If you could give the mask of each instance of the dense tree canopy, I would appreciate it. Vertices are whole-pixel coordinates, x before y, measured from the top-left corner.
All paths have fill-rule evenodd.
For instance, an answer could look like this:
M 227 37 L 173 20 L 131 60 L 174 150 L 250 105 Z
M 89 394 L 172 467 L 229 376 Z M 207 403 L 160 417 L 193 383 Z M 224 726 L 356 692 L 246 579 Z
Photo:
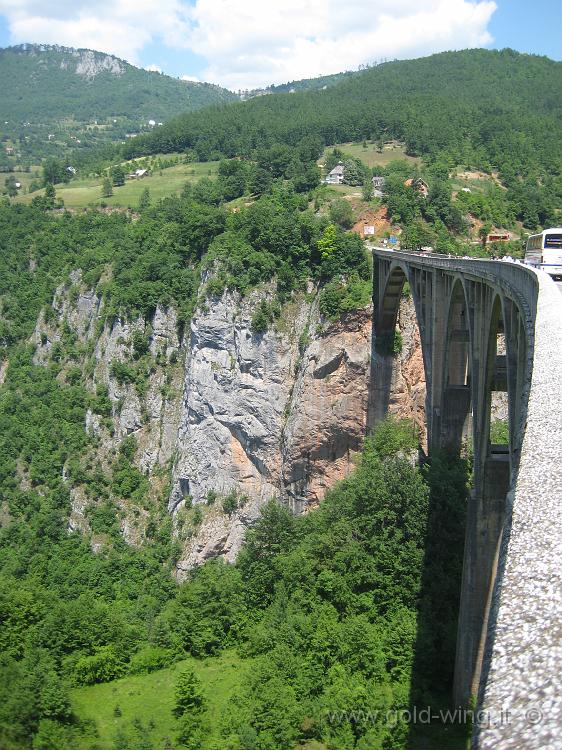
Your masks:
M 436 55 L 418 60 L 385 63 L 351 77 L 326 90 L 268 96 L 228 107 L 217 107 L 179 117 L 149 136 L 137 138 L 125 147 L 128 156 L 192 148 L 203 160 L 216 156 L 248 156 L 258 149 L 277 144 L 298 145 L 306 135 L 318 137 L 326 144 L 375 138 L 397 138 L 406 142 L 409 152 L 432 159 L 444 153 L 456 163 L 466 163 L 486 169 L 499 168 L 501 172 L 530 176 L 533 172 L 555 173 L 558 168 L 560 126 L 559 91 L 562 84 L 562 64 L 544 58 L 516 53 L 512 51 L 467 50 Z

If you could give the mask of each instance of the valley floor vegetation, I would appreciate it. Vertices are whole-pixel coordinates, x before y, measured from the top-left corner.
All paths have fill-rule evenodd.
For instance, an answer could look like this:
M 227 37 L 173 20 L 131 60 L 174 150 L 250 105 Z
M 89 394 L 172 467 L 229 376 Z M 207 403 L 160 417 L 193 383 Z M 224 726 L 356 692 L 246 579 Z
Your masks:
M 11 521 L 1 532 L 0 612 L 2 617 L 0 740 L 7 749 L 159 750 L 165 748 L 285 750 L 289 748 L 403 748 L 407 746 L 444 747 L 443 727 L 423 727 L 423 739 L 406 722 L 385 719 L 419 702 L 442 706 L 451 683 L 462 556 L 467 479 L 466 464 L 441 455 L 429 465 L 414 467 L 408 457 L 418 448 L 411 424 L 387 422 L 367 441 L 356 472 L 329 492 L 321 508 L 299 519 L 274 500 L 265 506 L 234 566 L 214 559 L 197 570 L 181 586 L 172 582 L 160 542 L 135 550 L 114 539 L 110 548 L 93 555 L 86 538 L 67 532 L 68 491 L 54 475 L 44 494 L 18 493 L 19 508 L 10 503 Z M 152 682 L 164 674 L 158 715 L 151 712 Z M 446 747 L 464 747 L 466 728 L 449 729 Z M 115 689 L 105 691 L 105 708 L 97 708 L 96 688 L 75 687 L 115 682 Z M 224 677 L 211 679 L 213 661 L 223 653 Z M 72 433 L 72 411 L 56 415 Z M 56 444 L 42 442 L 44 451 L 55 453 Z

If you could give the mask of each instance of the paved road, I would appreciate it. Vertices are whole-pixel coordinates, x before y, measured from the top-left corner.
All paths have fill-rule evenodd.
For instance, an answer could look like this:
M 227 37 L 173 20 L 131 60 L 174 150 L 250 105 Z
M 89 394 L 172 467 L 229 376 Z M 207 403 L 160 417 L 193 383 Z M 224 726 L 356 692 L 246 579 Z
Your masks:
M 562 295 L 562 281 L 555 281 L 555 283 L 559 290 Z

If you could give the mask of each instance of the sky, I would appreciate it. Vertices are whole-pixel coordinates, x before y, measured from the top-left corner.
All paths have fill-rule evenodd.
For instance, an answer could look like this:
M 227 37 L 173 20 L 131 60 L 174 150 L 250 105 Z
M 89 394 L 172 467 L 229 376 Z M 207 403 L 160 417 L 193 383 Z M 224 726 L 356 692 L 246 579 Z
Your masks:
M 477 47 L 498 48 L 508 47 L 561 60 L 562 1 L 558 0 L 363 0 L 157 0 L 0 0 L 0 47 L 27 42 L 89 48 L 116 55 L 136 65 L 185 79 L 207 81 L 235 90 L 258 87 L 348 70 L 387 59 L 409 59 L 447 50 Z

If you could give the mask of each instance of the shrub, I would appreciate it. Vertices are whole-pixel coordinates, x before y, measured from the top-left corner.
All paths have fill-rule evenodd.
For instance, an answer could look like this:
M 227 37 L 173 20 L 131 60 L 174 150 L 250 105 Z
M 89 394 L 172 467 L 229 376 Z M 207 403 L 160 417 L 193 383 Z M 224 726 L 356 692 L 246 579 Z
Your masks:
M 223 512 L 230 516 L 238 509 L 238 497 L 236 491 L 232 490 L 223 500 L 222 505 Z
M 170 665 L 174 661 L 173 652 L 169 649 L 163 648 L 156 646 L 147 645 L 139 650 L 131 659 L 129 667 L 129 672 L 133 674 L 142 674 L 152 672 Z
M 401 333 L 397 328 L 395 331 L 389 334 L 381 334 L 377 336 L 375 343 L 375 348 L 377 353 L 383 356 L 391 356 L 396 357 L 401 353 L 403 346 L 403 338 Z
M 331 204 L 330 209 L 330 220 L 335 224 L 337 224 L 343 228 L 347 229 L 353 227 L 354 220 L 352 207 L 350 202 L 344 199 L 338 199 Z
M 383 457 L 396 455 L 400 452 L 408 452 L 418 447 L 418 431 L 416 425 L 412 420 L 387 418 L 382 422 L 378 424 L 373 435 L 369 440 L 370 445 L 379 456 Z
M 253 333 L 258 334 L 265 333 L 268 329 L 269 325 L 273 320 L 277 313 L 280 313 L 280 307 L 277 311 L 276 306 L 269 304 L 266 300 L 262 300 L 254 314 L 251 321 L 251 329 Z
M 490 442 L 493 444 L 509 444 L 509 425 L 507 420 L 495 419 L 490 423 Z
M 138 359 L 149 352 L 150 344 L 149 337 L 143 332 L 139 330 L 135 330 L 132 335 L 133 353 L 133 358 Z
M 79 657 L 74 667 L 74 672 L 73 676 L 76 683 L 80 685 L 89 685 L 109 681 L 124 674 L 125 670 L 125 666 L 123 661 L 116 653 L 113 646 L 102 646 L 92 655 L 87 655 Z
M 136 373 L 133 367 L 125 363 L 115 360 L 111 364 L 110 371 L 111 375 L 116 379 L 119 384 L 130 383 L 134 383 L 136 379 Z
M 196 506 L 193 511 L 193 515 L 192 520 L 193 526 L 197 527 L 200 526 L 203 520 L 203 512 L 200 506 Z
M 90 398 L 90 407 L 93 413 L 106 417 L 110 417 L 112 413 L 112 404 L 110 399 L 107 385 L 103 384 L 99 384 L 96 388 L 96 395 Z

